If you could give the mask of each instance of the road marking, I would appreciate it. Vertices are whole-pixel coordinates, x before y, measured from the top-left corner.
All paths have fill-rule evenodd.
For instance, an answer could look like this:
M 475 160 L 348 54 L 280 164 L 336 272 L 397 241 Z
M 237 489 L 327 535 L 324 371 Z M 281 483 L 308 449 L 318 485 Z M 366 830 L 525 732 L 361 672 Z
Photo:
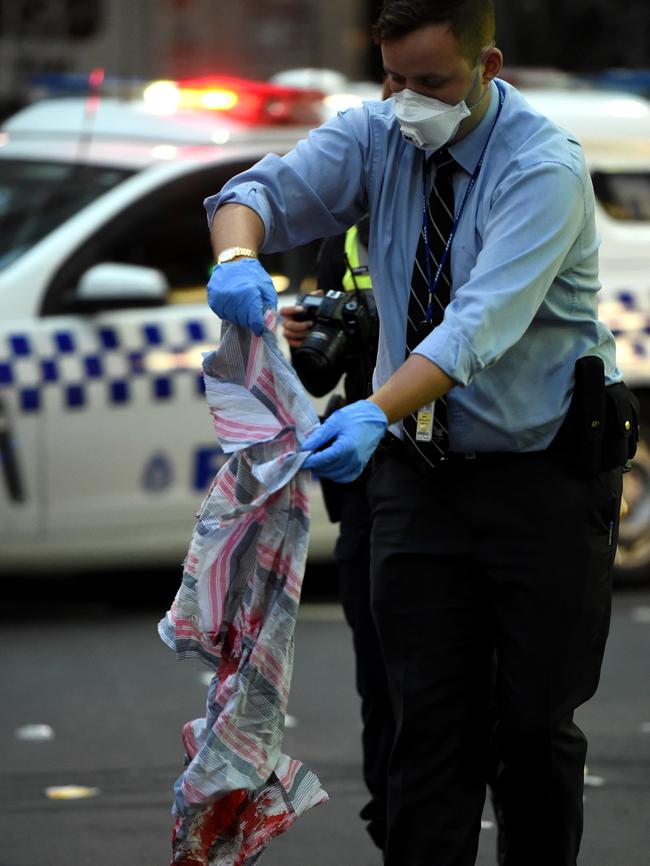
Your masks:
M 297 717 L 286 713 L 285 718 L 285 728 L 296 728 L 299 723 Z
M 42 741 L 49 741 L 55 739 L 55 734 L 53 728 L 46 724 L 30 724 L 15 729 L 15 735 L 18 740 L 35 742 Z
M 650 624 L 650 606 L 641 606 L 633 608 L 631 615 L 632 621 L 643 624 Z
M 494 828 L 494 822 L 486 820 L 482 820 L 481 823 L 481 829 L 484 830 L 489 830 Z
M 63 786 L 53 786 L 45 789 L 45 794 L 49 799 L 58 800 L 72 800 L 88 798 L 98 796 L 100 792 L 98 788 L 73 785 L 67 785 Z
M 318 621 L 335 622 L 344 621 L 344 614 L 341 605 L 336 603 L 307 603 L 300 606 L 297 618 L 301 621 Z
M 212 681 L 214 677 L 214 672 L 204 672 L 199 675 L 199 679 L 200 683 L 204 686 L 209 686 Z
M 650 734 L 650 722 L 644 722 L 643 724 L 642 722 L 640 729 L 642 734 Z
M 605 785 L 605 778 L 588 774 L 584 778 L 584 785 L 587 787 L 601 787 Z

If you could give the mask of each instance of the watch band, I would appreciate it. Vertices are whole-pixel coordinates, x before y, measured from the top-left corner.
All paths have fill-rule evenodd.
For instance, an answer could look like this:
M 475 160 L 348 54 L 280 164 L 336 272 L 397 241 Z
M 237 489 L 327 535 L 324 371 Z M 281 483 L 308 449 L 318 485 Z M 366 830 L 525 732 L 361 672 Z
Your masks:
M 231 261 L 237 257 L 257 258 L 257 254 L 254 250 L 237 246 L 224 249 L 219 254 L 217 258 L 217 265 Z

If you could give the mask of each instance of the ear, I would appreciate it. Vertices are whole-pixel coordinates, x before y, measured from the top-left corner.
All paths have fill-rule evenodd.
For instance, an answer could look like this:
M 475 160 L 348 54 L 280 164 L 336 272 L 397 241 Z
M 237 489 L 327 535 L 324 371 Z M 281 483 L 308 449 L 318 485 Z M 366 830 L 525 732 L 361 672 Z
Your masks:
M 481 60 L 481 64 L 483 69 L 482 78 L 482 83 L 486 85 L 500 74 L 503 67 L 503 53 L 497 48 L 491 47 L 484 50 Z

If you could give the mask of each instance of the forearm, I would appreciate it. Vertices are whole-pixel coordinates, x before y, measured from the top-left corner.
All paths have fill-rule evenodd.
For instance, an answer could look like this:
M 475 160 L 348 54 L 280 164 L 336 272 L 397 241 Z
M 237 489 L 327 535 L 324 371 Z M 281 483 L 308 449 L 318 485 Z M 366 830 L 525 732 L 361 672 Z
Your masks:
M 217 210 L 212 223 L 211 234 L 212 244 L 215 260 L 223 250 L 232 247 L 241 247 L 258 251 L 264 239 L 265 233 L 264 224 L 256 212 L 247 206 L 232 203 L 224 205 Z
M 443 396 L 454 386 L 455 382 L 435 364 L 421 355 L 413 353 L 376 393 L 372 395 L 369 399 L 381 408 L 388 418 L 388 423 L 392 424 L 415 412 L 421 407 Z

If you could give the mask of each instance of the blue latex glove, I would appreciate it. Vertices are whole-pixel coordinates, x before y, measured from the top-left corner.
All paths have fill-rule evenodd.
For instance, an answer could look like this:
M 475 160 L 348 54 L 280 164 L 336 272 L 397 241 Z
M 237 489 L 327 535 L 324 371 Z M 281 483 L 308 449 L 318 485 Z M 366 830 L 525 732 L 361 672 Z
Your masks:
M 375 404 L 367 400 L 360 400 L 334 412 L 331 416 L 304 441 L 301 451 L 314 451 L 303 464 L 303 468 L 311 469 L 315 474 L 329 478 L 340 483 L 351 482 L 359 476 L 370 459 L 387 428 L 387 419 L 383 411 Z M 321 451 L 315 451 L 328 443 L 331 443 Z
M 277 294 L 270 276 L 257 259 L 245 258 L 219 265 L 213 269 L 207 288 L 209 306 L 219 317 L 238 325 L 250 328 L 256 336 L 261 336 L 263 329 L 263 310 L 267 305 L 277 309 Z

